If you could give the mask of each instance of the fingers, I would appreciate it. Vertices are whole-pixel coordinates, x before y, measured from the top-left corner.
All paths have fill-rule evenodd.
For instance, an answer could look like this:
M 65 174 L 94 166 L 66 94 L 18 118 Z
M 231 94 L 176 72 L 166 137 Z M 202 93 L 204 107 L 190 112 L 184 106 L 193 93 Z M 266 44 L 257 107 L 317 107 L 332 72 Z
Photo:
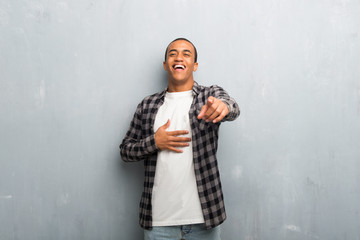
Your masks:
M 221 110 L 223 109 L 218 108 L 205 120 L 208 122 L 209 122 L 215 119 L 221 115 L 223 111 Z
M 208 122 L 212 121 L 214 123 L 221 121 L 228 113 L 228 108 L 225 103 L 221 100 L 214 97 L 210 96 L 207 101 L 207 103 L 203 106 L 199 115 L 198 114 L 198 119 L 202 119 Z
M 222 113 L 213 120 L 213 123 L 220 122 L 227 114 L 224 110 Z
M 167 134 L 171 136 L 184 135 L 188 134 L 190 132 L 187 130 L 177 130 L 173 131 L 167 131 Z M 168 120 L 162 127 L 165 131 L 168 127 L 169 129 L 170 123 L 170 119 L 168 119 Z
M 216 116 L 214 117 L 213 115 L 212 119 L 208 119 L 214 114 L 216 114 L 215 112 L 217 109 L 219 105 L 219 101 L 222 101 L 210 96 L 207 101 L 207 103 L 203 106 L 199 115 L 198 114 L 198 119 L 209 120 L 209 121 L 214 119 Z M 218 115 L 220 114 L 219 112 Z
M 187 143 L 191 141 L 191 139 L 187 138 L 173 137 L 172 141 L 168 141 L 167 143 L 167 147 L 163 150 L 167 150 L 166 149 L 177 153 L 181 153 L 184 151 L 180 148 L 187 147 L 191 144 Z
M 184 151 L 182 149 L 174 148 L 175 147 L 170 147 L 168 150 L 178 153 L 182 153 Z
M 168 132 L 167 131 L 168 135 L 172 136 L 185 135 L 189 133 L 189 131 L 185 130 L 177 130 L 173 131 L 169 131 Z
M 186 130 L 166 131 L 167 127 L 168 129 L 170 125 L 170 119 L 168 119 L 168 121 L 157 130 L 154 137 L 155 137 L 155 143 L 158 149 L 161 150 L 169 150 L 174 152 L 179 153 L 183 152 L 183 150 L 178 148 L 188 147 L 190 145 L 189 142 L 191 142 L 191 138 L 182 136 L 179 135 L 185 135 L 189 133 L 189 132 L 190 131 Z
M 208 109 L 208 105 L 207 104 L 203 106 L 198 116 L 197 117 L 198 119 L 202 119 L 203 118 L 205 114 Z
M 200 119 L 204 119 L 204 120 L 210 115 L 206 115 L 213 106 L 212 106 L 216 99 L 217 98 L 215 98 L 211 96 L 209 98 L 208 96 L 207 102 L 202 108 L 197 118 Z
M 185 137 L 170 137 L 169 140 L 175 142 L 190 142 L 191 140 L 191 138 Z
M 213 104 L 216 98 L 215 98 L 211 96 L 208 98 L 207 104 L 210 108 L 211 104 Z
M 171 142 L 167 143 L 169 144 L 169 147 L 185 147 L 189 146 L 189 143 L 187 142 L 179 142 L 173 141 L 175 142 Z
M 214 119 L 216 117 L 221 114 L 222 109 L 218 102 L 214 102 L 210 108 L 209 108 L 205 114 L 206 121 L 210 121 Z

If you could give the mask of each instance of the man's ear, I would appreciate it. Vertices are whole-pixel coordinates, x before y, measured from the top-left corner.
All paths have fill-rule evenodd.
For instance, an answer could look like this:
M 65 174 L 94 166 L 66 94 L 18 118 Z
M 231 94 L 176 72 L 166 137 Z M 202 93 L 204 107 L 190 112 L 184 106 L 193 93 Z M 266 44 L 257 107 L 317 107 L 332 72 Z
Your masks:
M 164 61 L 163 64 L 164 70 L 167 71 L 166 61 Z
M 195 72 L 196 71 L 198 67 L 198 63 L 196 63 L 198 62 L 194 63 L 194 66 L 193 71 Z

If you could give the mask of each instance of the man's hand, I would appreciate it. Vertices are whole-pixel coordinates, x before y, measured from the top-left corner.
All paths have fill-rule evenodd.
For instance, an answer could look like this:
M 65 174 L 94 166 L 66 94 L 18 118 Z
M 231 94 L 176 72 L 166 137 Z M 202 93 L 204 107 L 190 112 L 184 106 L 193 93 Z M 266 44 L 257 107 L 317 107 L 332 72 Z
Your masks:
M 165 125 L 159 127 L 155 134 L 155 143 L 159 150 L 169 150 L 177 153 L 181 153 L 184 151 L 180 149 L 177 148 L 180 147 L 185 147 L 189 146 L 189 142 L 191 141 L 191 138 L 185 137 L 179 137 L 179 135 L 184 135 L 189 133 L 189 131 L 185 130 L 170 131 L 166 131 L 166 130 L 170 125 L 170 118 Z
M 213 123 L 220 122 L 229 112 L 228 106 L 221 100 L 211 96 L 208 99 L 207 104 L 205 104 L 202 108 L 200 113 L 197 118 L 202 119 L 208 122 L 212 121 Z

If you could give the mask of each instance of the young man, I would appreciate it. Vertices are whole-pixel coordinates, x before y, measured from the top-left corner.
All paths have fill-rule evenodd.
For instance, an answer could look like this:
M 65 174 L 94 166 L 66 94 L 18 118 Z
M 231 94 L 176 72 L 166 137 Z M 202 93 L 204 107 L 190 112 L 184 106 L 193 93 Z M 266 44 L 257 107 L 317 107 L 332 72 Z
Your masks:
M 147 97 L 138 105 L 129 129 L 120 146 L 120 152 L 123 160 L 129 162 L 143 160 L 145 168 L 144 188 L 140 204 L 140 224 L 144 229 L 145 239 L 193 239 L 220 240 L 219 226 L 226 218 L 218 166 L 216 157 L 219 126 L 221 122 L 235 120 L 240 113 L 237 103 L 220 87 L 215 85 L 208 87 L 201 86 L 194 81 L 193 74 L 198 68 L 196 47 L 188 40 L 180 37 L 171 42 L 166 49 L 163 66 L 168 75 L 168 86 L 166 90 Z

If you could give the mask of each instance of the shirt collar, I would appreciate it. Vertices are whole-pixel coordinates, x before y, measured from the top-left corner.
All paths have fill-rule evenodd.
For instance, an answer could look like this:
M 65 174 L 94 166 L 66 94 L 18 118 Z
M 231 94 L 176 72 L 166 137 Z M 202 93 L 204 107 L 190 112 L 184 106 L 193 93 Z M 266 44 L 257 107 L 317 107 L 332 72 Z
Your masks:
M 195 95 L 198 95 L 200 91 L 200 88 L 197 82 L 195 81 L 194 80 L 193 88 L 192 89 Z

